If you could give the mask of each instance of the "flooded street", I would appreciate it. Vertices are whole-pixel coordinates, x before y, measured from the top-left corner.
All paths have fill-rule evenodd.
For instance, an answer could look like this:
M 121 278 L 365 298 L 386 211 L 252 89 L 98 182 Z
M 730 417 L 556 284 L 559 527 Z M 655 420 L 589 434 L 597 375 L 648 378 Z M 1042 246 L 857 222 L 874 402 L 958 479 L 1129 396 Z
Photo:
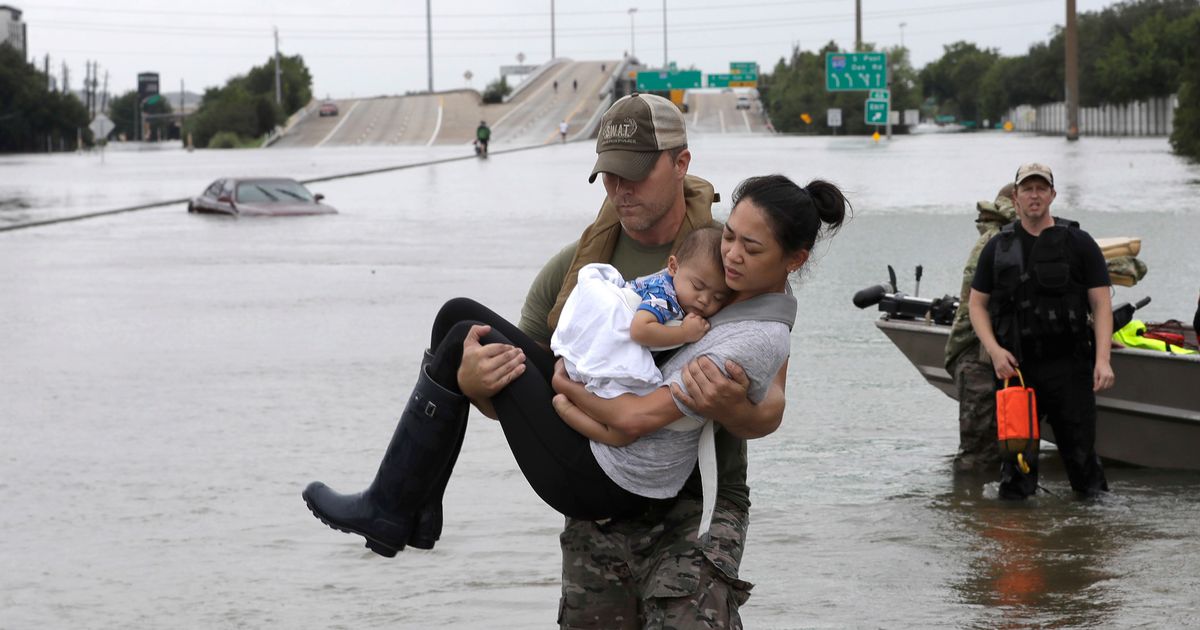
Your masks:
M 434 551 L 407 550 L 388 561 L 312 518 L 299 495 L 316 478 L 347 492 L 368 485 L 410 389 L 434 313 L 450 297 L 468 295 L 515 319 L 533 274 L 595 216 L 604 189 L 586 182 L 595 157 L 588 141 L 313 184 L 340 215 L 271 220 L 188 215 L 182 205 L 0 233 L 0 494 L 0 628 L 74 627 L 285 628 L 553 628 L 558 605 L 561 517 L 540 502 L 521 476 L 498 426 L 475 414 L 446 498 L 445 532 Z M 846 189 L 856 215 L 795 284 L 800 308 L 790 361 L 787 416 L 777 433 L 749 444 L 752 520 L 741 576 L 757 585 L 741 613 L 747 628 L 1196 627 L 1200 622 L 1200 473 L 1108 466 L 1112 496 L 1094 504 L 1075 502 L 1054 448 L 1043 448 L 1042 483 L 1051 492 L 1019 506 L 996 501 L 996 484 L 953 477 L 949 463 L 957 444 L 957 404 L 930 386 L 850 299 L 856 290 L 885 280 L 888 263 L 911 294 L 914 266 L 924 265 L 920 296 L 958 292 L 962 265 L 976 237 L 974 202 L 992 198 L 1023 161 L 1047 162 L 1059 182 L 1054 214 L 1078 220 L 1094 236 L 1139 236 L 1149 273 L 1136 287 L 1115 289 L 1114 304 L 1152 295 L 1144 320 L 1191 319 L 1200 285 L 1200 167 L 1169 155 L 1166 139 L 1081 139 L 973 134 L 897 138 L 888 146 L 862 138 L 693 136 L 691 172 L 712 181 L 726 199 L 744 177 L 780 171 L 800 182 L 825 177 Z M 109 152 L 102 165 L 98 155 L 0 157 L 0 226 L 195 195 L 216 176 L 251 174 L 310 178 L 465 154 L 465 147 Z

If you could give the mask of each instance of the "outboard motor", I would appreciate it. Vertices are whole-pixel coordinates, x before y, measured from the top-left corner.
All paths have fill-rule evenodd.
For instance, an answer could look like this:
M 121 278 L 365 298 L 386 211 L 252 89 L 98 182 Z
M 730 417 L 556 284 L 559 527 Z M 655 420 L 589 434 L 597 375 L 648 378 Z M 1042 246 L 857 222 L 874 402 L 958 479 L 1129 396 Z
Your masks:
M 928 319 L 939 324 L 951 324 L 959 303 L 959 298 L 948 294 L 940 298 L 930 299 L 907 295 L 896 288 L 896 276 L 893 268 L 888 265 L 889 281 L 860 290 L 853 296 L 853 302 L 856 307 L 863 309 L 878 304 L 879 310 L 887 314 L 888 319 Z

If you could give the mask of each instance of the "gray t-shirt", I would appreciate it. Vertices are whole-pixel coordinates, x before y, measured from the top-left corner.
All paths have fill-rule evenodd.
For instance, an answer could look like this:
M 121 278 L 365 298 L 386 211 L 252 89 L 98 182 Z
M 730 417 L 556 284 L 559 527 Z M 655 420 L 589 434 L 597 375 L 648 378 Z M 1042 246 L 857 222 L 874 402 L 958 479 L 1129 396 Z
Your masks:
M 609 477 L 621 487 L 638 495 L 659 499 L 675 497 L 695 467 L 700 430 L 706 419 L 675 400 L 681 414 L 695 420 L 695 428 L 686 432 L 663 428 L 622 447 L 615 447 L 592 441 L 591 448 L 597 462 Z M 749 397 L 755 403 L 765 398 L 771 382 L 790 354 L 790 326 L 777 321 L 741 320 L 715 326 L 697 342 L 685 346 L 660 367 L 667 385 L 677 383 L 686 391 L 681 378 L 682 369 L 693 359 L 707 354 L 724 373 L 725 360 L 732 360 L 743 368 L 750 380 Z

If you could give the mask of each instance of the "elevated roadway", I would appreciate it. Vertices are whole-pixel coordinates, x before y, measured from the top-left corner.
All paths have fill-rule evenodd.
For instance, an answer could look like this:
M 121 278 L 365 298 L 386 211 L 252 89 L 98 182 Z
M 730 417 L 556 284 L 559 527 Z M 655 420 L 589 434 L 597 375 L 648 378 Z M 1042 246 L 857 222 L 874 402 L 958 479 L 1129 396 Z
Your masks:
M 479 121 L 486 120 L 492 128 L 493 143 L 526 146 L 559 141 L 559 123 L 567 120 L 569 137 L 579 134 L 606 101 L 618 61 L 559 61 L 549 65 L 523 85 L 508 103 L 484 105 L 477 91 L 463 90 L 418 95 L 336 100 L 339 111 L 337 116 L 318 117 L 316 103 L 272 145 L 277 147 L 324 146 L 461 144 L 472 142 Z
M 613 82 L 620 70 L 620 61 L 581 61 L 557 60 L 546 65 L 519 87 L 509 102 L 483 105 L 479 93 L 473 90 L 457 90 L 431 94 L 336 100 L 340 115 L 319 117 L 316 103 L 271 146 L 288 147 L 470 144 L 479 121 L 486 120 L 492 128 L 492 142 L 502 146 L 532 146 L 560 141 L 559 124 L 565 120 L 568 125 L 568 139 L 579 139 L 590 134 L 601 109 L 609 105 Z M 750 90 L 750 109 L 736 109 L 739 93 L 704 90 L 687 93 L 689 134 L 768 133 L 760 103 Z

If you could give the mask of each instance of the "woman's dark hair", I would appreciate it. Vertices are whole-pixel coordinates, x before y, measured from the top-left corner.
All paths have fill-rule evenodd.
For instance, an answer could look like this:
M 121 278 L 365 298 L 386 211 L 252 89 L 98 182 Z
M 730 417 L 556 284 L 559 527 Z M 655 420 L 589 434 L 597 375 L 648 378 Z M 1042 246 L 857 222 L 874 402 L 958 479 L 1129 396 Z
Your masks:
M 824 236 L 831 236 L 841 227 L 851 206 L 839 188 L 834 184 L 821 180 L 814 180 L 802 188 L 786 177 L 778 174 L 748 178 L 739 184 L 732 196 L 733 207 L 744 199 L 750 200 L 764 212 L 777 240 L 785 251 L 789 253 L 801 250 L 811 250 L 824 226 Z

